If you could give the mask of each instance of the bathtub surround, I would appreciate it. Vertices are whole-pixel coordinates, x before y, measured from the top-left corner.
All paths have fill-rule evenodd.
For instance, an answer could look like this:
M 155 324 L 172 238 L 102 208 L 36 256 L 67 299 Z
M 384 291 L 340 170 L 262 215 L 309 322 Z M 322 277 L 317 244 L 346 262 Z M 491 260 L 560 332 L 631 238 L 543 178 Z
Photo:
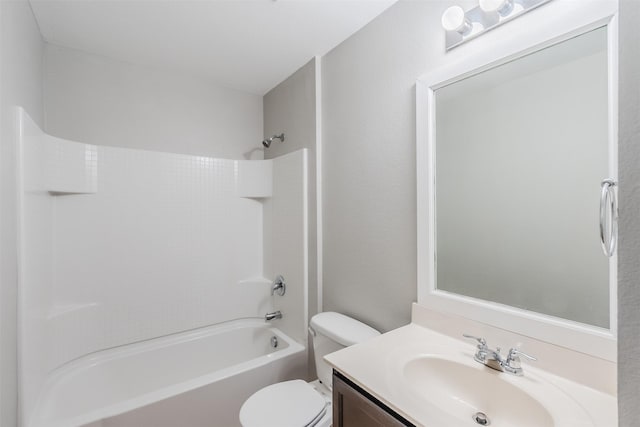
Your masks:
M 45 130 L 50 134 L 72 140 L 101 145 L 233 159 L 262 159 L 259 143 L 262 139 L 262 96 L 227 88 L 199 77 L 129 63 L 46 43 L 44 62 L 44 90 Z
M 20 200 L 19 233 L 22 405 L 25 424 L 37 413 L 43 390 L 68 362 L 103 350 L 239 318 L 262 318 L 267 311 L 282 310 L 285 318 L 273 322 L 299 343 L 305 344 L 307 319 L 307 248 L 306 152 L 302 150 L 271 160 L 231 160 L 91 145 L 64 140 L 44 134 L 26 114 L 22 114 L 19 172 Z M 286 295 L 270 297 L 270 286 L 276 272 L 285 276 L 288 287 Z M 264 261 L 264 251 L 275 254 Z
M 282 312 L 283 318 L 274 322 L 280 329 L 300 343 L 306 344 L 309 307 L 309 241 L 308 164 L 308 152 L 305 148 L 263 162 L 272 162 L 273 166 L 272 180 L 273 184 L 273 196 L 262 201 L 264 238 L 263 243 L 264 276 L 273 280 L 279 275 L 283 276 L 287 284 L 286 293 L 281 297 L 277 293 L 271 299 L 274 308 Z
M 620 206 L 619 245 L 619 294 L 618 298 L 619 332 L 618 340 L 619 418 L 621 427 L 640 427 L 640 420 L 637 415 L 638 396 L 640 396 L 640 309 L 640 287 L 638 283 L 640 275 L 640 266 L 638 262 L 640 247 L 640 173 L 638 166 L 640 162 L 640 63 L 640 35 L 637 30 L 637 24 L 640 19 L 640 2 L 633 0 L 621 0 L 620 5 L 620 14 L 619 29 L 620 33 L 619 128 L 620 190 L 621 202 Z
M 44 45 L 29 4 L 26 0 L 0 1 L 0 192 L 0 388 L 0 426 L 5 427 L 13 427 L 17 425 L 18 388 L 17 377 L 17 264 L 16 231 L 17 227 L 16 206 L 16 178 L 14 122 L 13 105 L 23 105 L 31 110 L 34 118 L 39 124 L 43 124 L 42 85 L 42 54 Z
M 320 58 L 317 56 L 263 96 L 264 126 L 264 135 L 268 136 L 286 130 L 286 139 L 284 143 L 276 142 L 263 152 L 266 159 L 271 159 L 304 148 L 308 149 L 309 161 L 308 178 L 309 202 L 309 242 L 308 246 L 309 258 L 308 276 L 309 284 L 308 317 L 309 319 L 321 310 L 321 288 L 318 274 L 320 265 L 317 236 L 321 235 L 318 222 L 319 215 L 318 208 L 320 204 L 318 186 L 321 182 L 318 178 L 319 126 L 319 94 L 317 90 L 320 77 Z M 314 377 L 313 358 L 310 354 L 309 376 Z

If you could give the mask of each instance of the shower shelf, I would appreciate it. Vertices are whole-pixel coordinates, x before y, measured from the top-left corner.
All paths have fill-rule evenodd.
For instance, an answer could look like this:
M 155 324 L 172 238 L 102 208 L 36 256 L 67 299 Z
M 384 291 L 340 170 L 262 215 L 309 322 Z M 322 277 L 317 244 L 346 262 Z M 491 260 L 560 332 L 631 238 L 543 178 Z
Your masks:
M 272 197 L 273 193 L 273 164 L 272 160 L 240 160 L 238 163 L 238 180 L 237 191 L 238 197 L 258 199 Z
M 36 124 L 22 108 L 18 107 L 16 113 L 21 126 L 20 139 L 20 172 L 23 176 L 25 191 L 47 191 L 51 196 L 78 194 L 91 194 L 97 192 L 98 169 L 98 146 L 76 142 L 48 135 Z

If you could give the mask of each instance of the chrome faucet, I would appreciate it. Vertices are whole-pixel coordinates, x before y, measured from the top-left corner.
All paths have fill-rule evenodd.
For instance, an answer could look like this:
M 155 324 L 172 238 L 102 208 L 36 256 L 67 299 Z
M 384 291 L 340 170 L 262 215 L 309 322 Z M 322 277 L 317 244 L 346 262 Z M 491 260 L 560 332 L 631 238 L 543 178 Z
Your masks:
M 265 321 L 268 321 L 276 319 L 280 319 L 283 317 L 281 311 L 280 312 L 279 310 L 274 312 L 268 313 L 265 316 Z
M 274 281 L 272 285 L 271 294 L 272 296 L 277 293 L 279 296 L 283 296 L 285 294 L 286 288 L 286 284 L 283 276 L 282 275 L 278 275 Z
M 523 371 L 521 364 L 520 356 L 523 356 L 533 361 L 537 360 L 536 358 L 525 353 L 515 348 L 511 348 L 506 358 L 500 353 L 501 349 L 498 347 L 494 350 L 488 347 L 485 338 L 477 337 L 467 334 L 462 334 L 466 338 L 477 340 L 476 352 L 474 355 L 474 360 L 491 368 L 496 370 L 518 376 L 523 376 Z

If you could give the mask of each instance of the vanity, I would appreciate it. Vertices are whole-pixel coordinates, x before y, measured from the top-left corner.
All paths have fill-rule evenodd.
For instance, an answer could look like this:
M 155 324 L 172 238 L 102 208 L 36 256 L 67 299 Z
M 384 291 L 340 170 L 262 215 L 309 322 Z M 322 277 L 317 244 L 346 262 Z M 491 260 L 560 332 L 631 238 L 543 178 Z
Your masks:
M 337 427 L 362 426 L 377 427 L 389 427 L 410 426 L 414 425 L 397 412 L 390 408 L 381 401 L 338 372 L 334 370 L 333 379 L 333 425 Z
M 420 77 L 416 83 L 417 189 L 417 301 L 412 308 L 411 324 L 324 357 L 334 370 L 333 411 L 335 427 L 410 426 L 441 427 L 617 427 L 616 371 L 617 289 L 617 2 L 592 2 L 576 12 L 569 2 L 551 2 L 536 11 L 540 18 L 515 26 L 509 40 L 489 46 L 478 43 L 466 58 Z
M 325 360 L 334 368 L 333 405 L 334 427 L 414 426 L 435 427 L 471 427 L 481 425 L 500 427 L 617 427 L 617 401 L 615 395 L 615 364 L 597 358 L 484 325 L 479 325 L 464 318 L 435 312 L 414 303 L 412 314 L 412 323 L 368 341 L 326 356 Z M 494 370 L 474 360 L 478 346 L 458 334 L 460 330 L 485 335 L 488 344 L 501 345 L 517 344 L 536 354 L 538 362 L 522 362 L 523 375 L 519 376 Z

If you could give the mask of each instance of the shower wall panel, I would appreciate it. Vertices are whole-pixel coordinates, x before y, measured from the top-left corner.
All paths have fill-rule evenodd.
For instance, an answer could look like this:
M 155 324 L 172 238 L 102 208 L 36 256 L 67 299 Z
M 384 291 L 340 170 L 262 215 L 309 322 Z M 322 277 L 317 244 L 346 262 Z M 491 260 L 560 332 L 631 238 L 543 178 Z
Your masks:
M 308 150 L 302 149 L 273 159 L 273 196 L 264 200 L 264 220 L 265 224 L 264 253 L 265 272 L 268 277 L 283 275 L 288 286 L 285 295 L 274 300 L 274 307 L 285 314 L 278 327 L 304 345 L 307 341 L 308 313 L 309 308 L 308 273 L 309 269 L 308 254 L 308 207 L 307 162 Z
M 89 352 L 236 318 L 264 315 L 264 304 L 268 303 L 268 284 L 237 283 L 246 278 L 262 276 L 262 206 L 259 201 L 237 196 L 237 161 L 100 146 L 98 150 L 98 193 L 55 197 L 53 227 L 53 290 L 55 305 L 52 315 L 52 336 L 55 342 L 66 343 L 56 347 L 52 360 L 54 366 Z
M 42 132 L 24 111 L 20 113 L 20 216 L 20 382 L 23 397 L 21 411 L 25 424 L 44 384 L 55 369 L 70 361 L 101 350 L 244 317 L 263 317 L 266 312 L 281 309 L 285 317 L 273 323 L 289 332 L 298 341 L 306 345 L 307 281 L 307 231 L 306 149 L 271 160 L 232 160 L 83 144 L 56 138 Z M 286 296 L 270 296 L 271 283 L 276 274 L 284 274 L 288 285 Z

